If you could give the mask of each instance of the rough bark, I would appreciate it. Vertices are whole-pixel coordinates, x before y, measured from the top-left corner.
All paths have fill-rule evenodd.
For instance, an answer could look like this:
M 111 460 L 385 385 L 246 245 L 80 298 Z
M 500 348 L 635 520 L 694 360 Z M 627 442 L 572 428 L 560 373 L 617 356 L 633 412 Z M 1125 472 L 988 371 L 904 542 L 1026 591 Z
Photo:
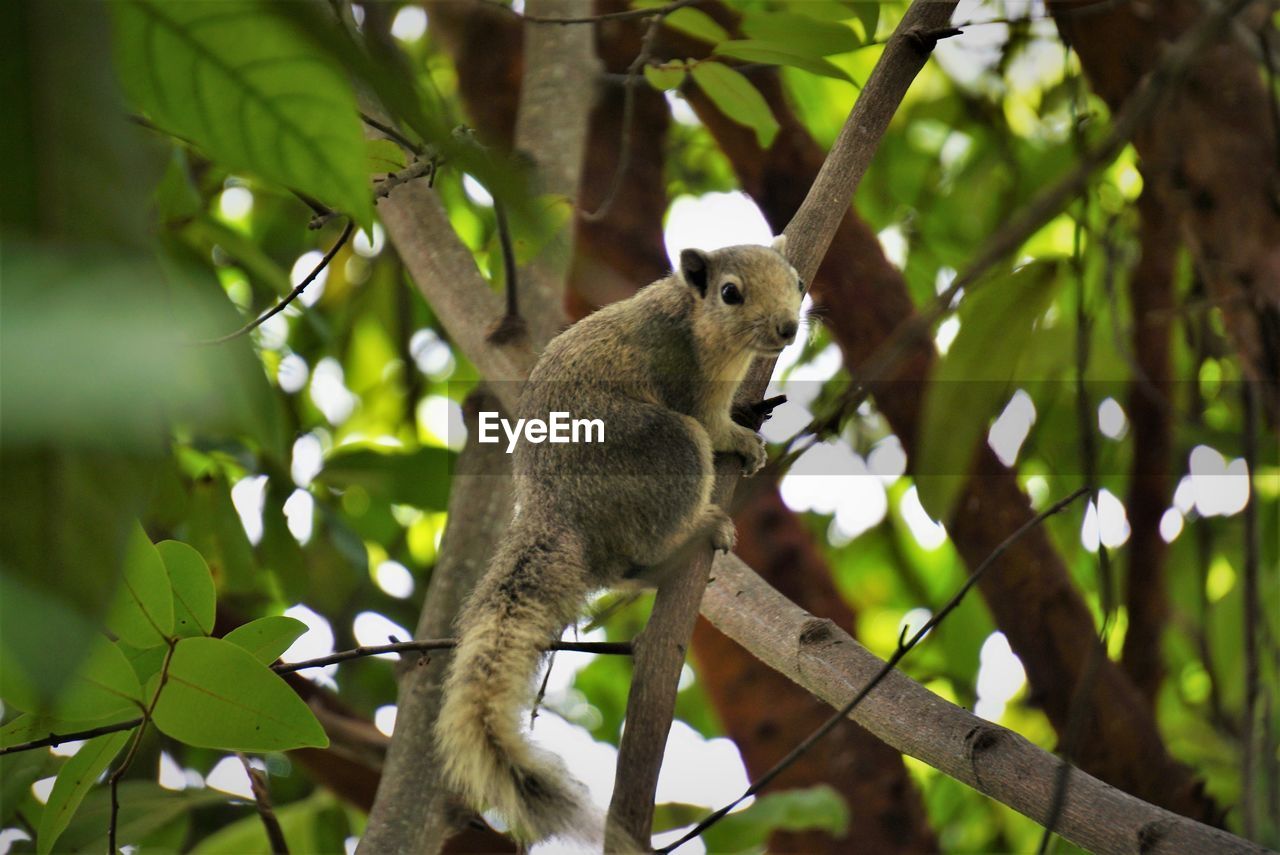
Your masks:
M 890 672 L 853 712 L 853 717 L 894 746 L 1043 824 L 1051 814 L 1059 760 L 1014 732 L 988 722 L 940 698 L 898 671 Z M 703 600 L 703 611 L 718 627 L 779 671 L 835 706 L 842 706 L 881 669 L 883 662 L 832 623 L 810 615 L 766 585 L 734 555 L 716 558 L 714 579 Z M 1092 852 L 1152 855 L 1156 853 L 1262 853 L 1267 850 L 1254 843 L 1142 801 L 1079 770 L 1075 770 L 1055 827 L 1060 835 Z
M 1170 469 L 1173 462 L 1173 423 L 1170 351 L 1173 299 L 1173 268 L 1179 244 L 1176 229 L 1154 189 L 1147 188 L 1139 201 L 1141 224 L 1141 258 L 1128 281 L 1132 313 L 1131 347 L 1136 375 L 1130 380 L 1127 410 L 1131 426 L 1133 452 L 1126 505 L 1132 534 L 1126 552 L 1128 564 L 1124 595 L 1128 618 L 1122 657 L 1123 667 L 1152 706 L 1164 675 L 1161 641 L 1168 614 L 1165 564 L 1168 548 L 1159 531 L 1161 518 L 1171 499 Z
M 1035 701 L 1041 705 L 1060 734 L 1070 718 L 1071 700 L 1089 657 L 1088 640 L 1097 636 L 1092 617 L 1046 533 L 1041 529 L 1018 541 L 984 579 L 980 587 L 996 621 L 1025 665 Z M 1172 760 L 1163 744 L 1152 713 L 1125 674 L 1111 662 L 1098 668 L 1077 760 L 1085 770 L 1148 801 L 1200 820 L 1218 821 L 1218 810 L 1189 769 Z M 868 359 L 915 311 L 901 273 L 888 262 L 871 228 L 849 211 L 812 285 L 814 295 L 850 369 Z M 695 90 L 688 92 L 693 106 L 732 162 L 744 189 L 753 196 L 775 229 L 790 221 L 819 170 L 825 155 L 787 104 L 776 76 L 758 74 L 754 80 L 769 102 L 782 128 L 771 149 L 762 153 L 750 132 L 727 120 Z M 986 557 L 1005 535 L 1030 519 L 1033 513 L 1012 472 L 984 447 L 958 505 L 949 535 L 970 568 Z M 874 388 L 876 403 L 913 459 L 924 389 L 935 357 L 931 342 L 917 342 Z
M 1260 67 L 1234 34 L 1221 39 L 1204 51 L 1171 101 L 1133 141 L 1144 164 L 1144 176 L 1166 202 L 1213 300 L 1220 308 L 1245 377 L 1259 384 L 1263 407 L 1274 425 L 1280 416 L 1280 159 L 1277 155 L 1277 136 Z M 1165 46 L 1201 18 L 1206 4 L 1187 0 L 1151 5 L 1144 3 L 1049 3 L 1060 31 L 1077 54 L 1090 83 L 1114 113 L 1131 97 L 1142 77 L 1155 65 Z M 1266 24 L 1267 4 L 1259 2 L 1239 17 L 1245 28 L 1256 33 Z

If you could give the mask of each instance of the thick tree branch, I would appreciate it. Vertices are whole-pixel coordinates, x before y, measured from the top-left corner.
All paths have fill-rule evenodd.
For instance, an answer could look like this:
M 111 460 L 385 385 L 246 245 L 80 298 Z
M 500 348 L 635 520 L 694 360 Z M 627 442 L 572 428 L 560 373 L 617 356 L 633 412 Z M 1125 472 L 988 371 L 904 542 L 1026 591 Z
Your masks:
M 947 702 L 898 671 L 892 671 L 856 709 L 853 718 L 889 744 L 1041 823 L 1050 811 L 1057 758 L 1018 735 Z M 768 586 L 735 556 L 717 557 L 714 578 L 702 602 L 703 613 L 719 628 L 771 666 L 835 706 L 844 704 L 883 668 L 884 663 L 830 621 L 817 620 Z M 1102 853 L 1264 853 L 1263 847 L 1142 801 L 1077 770 L 1057 827 L 1063 837 L 1091 851 Z
M 788 255 L 805 281 L 812 280 L 846 212 L 880 141 L 908 88 L 927 60 L 938 38 L 957 34 L 949 26 L 956 2 L 921 2 L 917 0 L 911 6 L 890 39 L 800 208 L 784 230 L 788 240 Z
M 1139 201 L 1141 257 L 1128 282 L 1132 314 L 1132 349 L 1137 371 L 1130 382 L 1127 403 L 1133 438 L 1133 452 L 1126 505 L 1132 533 L 1128 549 L 1124 599 L 1128 616 L 1122 656 L 1122 665 L 1149 703 L 1153 705 L 1164 675 L 1162 639 L 1168 613 L 1165 562 L 1169 547 L 1159 532 L 1160 521 L 1171 500 L 1170 470 L 1173 460 L 1173 426 L 1168 403 L 1172 371 L 1170 361 L 1171 310 L 1173 306 L 1174 264 L 1179 243 L 1176 227 L 1154 187 L 1145 187 Z
M 632 687 L 628 702 L 628 724 L 619 747 L 618 772 L 609 813 L 608 832 L 633 840 L 648 840 L 652 823 L 654 794 L 673 712 L 678 678 L 710 569 L 710 552 L 696 557 L 686 571 L 675 574 L 659 589 L 650 622 L 636 640 Z M 788 256 L 803 278 L 812 278 L 849 204 L 874 150 L 910 83 L 928 58 L 929 48 L 921 44 L 920 34 L 945 28 L 956 3 L 916 0 L 907 12 L 872 73 L 805 203 L 784 232 L 788 238 Z M 739 476 L 737 459 L 718 459 L 713 501 L 727 507 Z M 741 390 L 740 400 L 751 401 L 762 397 L 773 367 L 773 360 L 757 360 Z
M 896 650 L 872 677 L 832 716 L 762 775 L 755 779 L 741 796 L 722 807 L 703 820 L 676 842 L 659 851 L 667 853 L 700 834 L 748 798 L 759 792 L 780 776 L 853 712 L 895 668 L 897 664 L 935 628 L 941 624 L 963 601 L 966 596 L 1000 556 L 1014 543 L 1049 517 L 1060 512 L 1086 492 L 1086 488 L 1081 488 L 1037 515 L 1007 537 L 965 581 L 954 595 L 907 639 L 907 632 L 911 627 L 903 626 Z M 810 618 L 821 624 L 823 619 Z
M 939 841 L 931 830 L 921 794 L 912 781 L 900 753 L 851 720 L 845 719 L 824 739 L 821 750 L 809 752 L 788 767 L 771 785 L 778 790 L 827 784 L 844 797 L 861 851 L 917 855 L 939 852 Z M 829 717 L 830 709 L 813 695 L 770 668 L 701 617 L 695 629 L 693 644 L 698 680 L 711 697 L 726 732 L 738 746 L 750 778 L 756 781 Z M 774 588 L 808 612 L 845 628 L 857 625 L 857 615 L 837 588 L 828 560 L 806 522 L 786 506 L 775 484 L 745 483 L 733 514 L 739 535 L 736 554 Z M 822 829 L 777 830 L 769 837 L 768 852 L 843 855 L 849 851 L 850 840 Z

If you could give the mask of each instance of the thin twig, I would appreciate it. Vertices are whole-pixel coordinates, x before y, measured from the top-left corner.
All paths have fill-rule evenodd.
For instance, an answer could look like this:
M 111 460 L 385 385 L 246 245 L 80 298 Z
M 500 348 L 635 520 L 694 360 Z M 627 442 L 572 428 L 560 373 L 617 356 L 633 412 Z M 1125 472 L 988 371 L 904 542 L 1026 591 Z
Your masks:
M 626 10 L 579 17 L 563 17 L 541 16 L 519 13 L 510 6 L 498 0 L 479 0 L 485 5 L 499 9 L 530 23 L 567 25 L 572 24 L 591 24 L 607 21 L 617 21 L 649 18 L 655 16 L 664 17 L 681 8 L 703 2 L 703 0 L 678 0 L 659 7 Z
M 783 773 L 824 736 L 849 716 L 853 711 L 923 638 L 957 608 L 968 593 L 1003 554 L 1017 541 L 1048 518 L 1062 511 L 1088 490 L 1082 486 L 1023 524 L 996 547 L 975 570 L 946 604 L 934 615 L 908 640 L 904 640 L 909 627 L 904 625 L 895 651 L 866 685 L 856 693 L 852 699 L 753 783 L 736 799 L 708 816 L 678 840 L 655 851 L 664 855 L 698 836 L 744 801 L 757 793 Z
M 651 18 L 642 38 L 640 50 L 627 70 L 627 76 L 623 96 L 623 110 L 618 158 L 609 186 L 601 203 L 594 211 L 580 213 L 584 221 L 593 223 L 603 220 L 611 209 L 622 186 L 625 174 L 629 168 L 632 155 L 632 133 L 635 111 L 637 90 L 642 70 L 652 56 L 654 44 L 665 16 Z
M 541 682 L 532 704 L 530 711 L 529 723 L 531 728 L 534 726 L 541 705 L 545 697 L 549 685 L 549 681 L 555 661 L 555 652 L 553 651 L 549 656 L 546 668 Z
M 0 756 L 27 751 L 43 747 L 55 747 L 68 742 L 87 740 L 99 736 L 132 729 L 141 725 L 144 721 L 143 716 L 121 722 L 88 729 L 60 734 L 52 733 L 45 737 L 27 742 L 0 748 Z
M 420 641 L 405 641 L 373 646 L 363 646 L 300 662 L 275 664 L 271 669 L 282 674 L 389 653 L 422 652 L 453 649 L 457 644 L 457 638 L 446 638 Z M 568 651 L 594 653 L 604 655 L 631 655 L 632 650 L 630 642 L 573 642 L 557 641 L 546 648 L 550 651 Z
M 349 218 L 343 232 L 329 251 L 309 274 L 287 295 L 273 307 L 236 331 L 217 338 L 196 342 L 200 345 L 218 345 L 247 334 L 281 312 L 291 303 L 300 296 L 303 292 L 320 273 L 325 270 L 349 239 L 354 229 L 354 220 Z
M 397 129 L 363 112 L 360 117 L 365 124 L 381 133 L 387 138 L 398 144 L 412 154 L 420 156 L 423 152 L 423 148 Z
M 282 829 L 274 810 L 265 778 L 250 762 L 249 758 L 242 752 L 236 753 L 248 777 L 257 810 L 265 830 L 273 855 L 289 855 L 288 845 Z
M 127 753 L 124 759 L 117 769 L 111 774 L 108 782 L 110 798 L 110 807 L 108 831 L 108 852 L 113 855 L 119 851 L 117 843 L 118 817 L 119 810 L 118 785 L 120 780 L 130 767 L 136 755 L 138 748 L 146 729 L 146 722 L 143 723 L 134 735 Z
M 495 195 L 493 204 L 496 228 L 503 262 L 506 308 L 503 315 L 488 334 L 488 340 L 492 343 L 500 345 L 509 343 L 527 336 L 527 325 L 520 313 L 519 304 L 519 280 L 517 263 L 509 223 L 506 216 L 505 205 Z
M 439 162 L 435 157 L 416 160 L 403 169 L 393 173 L 389 173 L 382 179 L 378 181 L 375 193 L 375 200 L 387 198 L 396 187 L 414 180 L 424 177 L 433 180 Z

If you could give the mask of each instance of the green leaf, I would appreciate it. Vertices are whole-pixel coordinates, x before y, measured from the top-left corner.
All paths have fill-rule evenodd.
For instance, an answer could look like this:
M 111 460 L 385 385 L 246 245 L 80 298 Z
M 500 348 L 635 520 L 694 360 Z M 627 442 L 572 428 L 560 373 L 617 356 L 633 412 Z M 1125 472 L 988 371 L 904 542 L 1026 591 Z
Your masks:
M 126 93 L 161 129 L 193 141 L 226 168 L 247 171 L 315 197 L 355 218 L 368 229 L 373 218 L 362 133 L 351 85 L 337 65 L 260 0 L 187 0 L 179 3 L 146 1 L 113 4 L 117 69 Z
M 20 811 L 29 819 L 39 814 L 42 809 L 29 788 L 37 780 L 55 775 L 63 764 L 63 760 L 47 751 L 26 751 L 0 756 L 0 827 L 9 827 L 15 824 L 13 820 Z M 23 810 L 28 807 L 29 812 Z
M 121 645 L 122 650 L 141 684 L 145 686 L 151 678 L 159 672 L 168 656 L 169 650 L 167 646 L 155 647 L 141 650 L 123 645 Z M 150 697 L 152 693 L 145 693 L 145 697 Z
M 869 42 L 875 39 L 881 9 L 879 0 L 859 0 L 850 4 L 862 25 L 864 32 L 864 41 Z
M 838 839 L 848 834 L 849 817 L 848 807 L 842 796 L 829 786 L 822 785 L 803 789 L 790 790 L 761 796 L 747 809 L 729 815 L 704 833 L 703 838 L 709 852 L 739 852 L 763 845 L 771 833 L 778 830 L 793 831 L 820 830 Z
M 173 632 L 174 620 L 173 595 L 163 560 L 139 524 L 135 525 L 127 546 L 123 579 L 106 618 L 107 627 L 118 637 L 133 646 L 142 649 L 162 645 Z
M 367 171 L 371 173 L 386 173 L 395 172 L 405 168 L 408 164 L 404 150 L 399 144 L 387 139 L 368 139 L 366 143 Z
M 948 521 L 954 503 L 967 478 L 980 439 L 986 436 L 988 424 L 1008 395 L 1010 382 L 1017 377 L 1018 365 L 1035 331 L 1035 324 L 1051 302 L 1060 279 L 1056 262 L 1038 262 L 1028 265 L 998 281 L 992 281 L 962 301 L 959 311 L 961 329 L 944 358 L 935 367 L 926 394 L 922 415 L 920 449 L 915 472 L 919 498 L 926 511 L 937 521 Z
M 845 21 L 855 16 L 854 10 L 847 3 L 843 3 L 838 0 L 789 0 L 785 4 L 785 8 L 789 11 L 825 21 Z
M 288 750 L 303 747 L 326 747 L 329 740 L 310 709 L 286 683 L 243 648 L 222 638 L 189 638 L 178 641 L 168 671 L 168 677 L 153 711 L 154 724 L 165 734 L 194 746 L 235 751 L 260 752 Z
M 361 487 L 371 495 L 399 504 L 405 504 L 429 510 L 444 511 L 447 507 L 450 479 L 457 454 L 447 449 L 427 446 L 408 453 L 379 448 L 343 446 L 328 458 L 317 480 L 330 486 L 340 488 Z
M 98 638 L 85 661 L 75 671 L 55 705 L 54 712 L 61 719 L 98 719 L 127 710 L 137 715 L 143 698 L 141 686 L 137 676 L 121 648 L 103 637 Z
M 785 47 L 769 42 L 753 40 L 734 40 L 721 43 L 715 49 L 716 54 L 746 61 L 793 67 L 819 75 L 849 82 L 853 82 L 851 77 L 844 71 L 829 61 L 818 57 L 805 56 L 788 51 Z
M 665 68 L 647 65 L 642 69 L 646 80 L 656 89 L 660 91 L 677 89 L 682 85 L 686 77 L 686 68 L 682 66 L 671 68 Z
M 263 664 L 269 665 L 277 660 L 308 628 L 302 621 L 286 616 L 269 616 L 254 620 L 235 628 L 224 636 L 225 640 L 244 648 L 256 659 Z
M 138 845 L 142 851 L 183 851 L 176 846 L 152 849 L 147 845 L 151 837 L 197 808 L 227 803 L 226 793 L 204 789 L 173 791 L 162 788 L 155 781 L 127 780 L 119 783 L 119 810 L 117 822 L 117 840 L 119 845 Z M 110 819 L 110 793 L 105 787 L 89 793 L 60 838 L 60 850 L 71 852 L 104 852 L 107 847 L 107 831 Z
M 189 540 L 207 561 L 218 586 L 221 590 L 237 592 L 252 589 L 256 579 L 253 550 L 230 497 L 230 487 L 223 479 L 210 477 L 198 480 L 191 490 L 191 510 L 189 516 Z
M 310 797 L 276 808 L 281 829 L 292 851 L 311 853 L 318 855 L 343 855 L 343 839 L 351 832 L 345 814 L 329 793 L 319 790 Z M 260 817 L 250 815 L 222 828 L 199 841 L 191 851 L 191 855 L 242 855 L 242 853 L 271 851 Z
M 691 71 L 694 80 L 721 112 L 733 121 L 754 129 L 759 146 L 766 149 L 771 145 L 779 130 L 779 126 L 764 98 L 745 76 L 722 63 L 707 61 L 694 65 Z
M 190 546 L 179 541 L 167 540 L 157 544 L 156 548 L 168 573 L 173 595 L 174 633 L 179 637 L 212 634 L 216 611 L 216 593 L 211 573 L 201 554 Z
M 750 38 L 778 45 L 786 45 L 792 52 L 814 57 L 820 57 L 847 52 L 859 48 L 861 41 L 851 28 L 837 22 L 819 20 L 808 16 L 789 13 L 750 12 L 744 15 L 742 22 L 742 31 Z
M 43 855 L 52 851 L 55 844 L 89 790 L 133 735 L 129 730 L 90 739 L 64 765 L 58 775 L 41 818 L 37 836 L 37 851 Z
M 729 33 L 719 24 L 706 13 L 692 7 L 684 7 L 666 16 L 664 25 L 699 40 L 714 44 L 729 38 Z

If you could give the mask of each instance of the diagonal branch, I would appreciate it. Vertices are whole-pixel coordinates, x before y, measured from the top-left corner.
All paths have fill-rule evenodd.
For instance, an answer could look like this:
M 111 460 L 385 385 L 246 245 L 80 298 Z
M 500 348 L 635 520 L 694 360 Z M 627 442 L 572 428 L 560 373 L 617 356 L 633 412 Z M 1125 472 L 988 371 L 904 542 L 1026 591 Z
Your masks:
M 856 709 L 852 718 L 889 744 L 1042 824 L 1049 816 L 1058 759 L 1016 733 L 981 719 L 937 696 L 899 671 L 890 671 Z M 844 703 L 883 669 L 885 663 L 831 622 L 814 618 L 766 584 L 734 555 L 715 559 L 715 578 L 702 602 L 702 613 L 720 629 L 769 665 L 834 706 Z M 1092 852 L 1116 855 L 1174 853 L 1265 853 L 1261 846 L 1145 802 L 1076 769 L 1057 827 L 1058 834 Z
M 741 796 L 712 813 L 679 839 L 658 851 L 665 855 L 697 836 L 713 825 L 744 801 L 762 790 L 776 779 L 840 723 L 845 720 L 896 667 L 901 660 L 958 607 L 973 587 L 1010 545 L 1048 518 L 1060 512 L 1086 492 L 1087 488 L 1080 488 L 1038 514 L 1007 537 L 965 581 L 948 602 L 934 614 L 907 640 L 906 633 L 909 627 L 904 625 L 896 650 L 848 702 L 839 708 L 830 718 L 766 772 L 751 783 Z

